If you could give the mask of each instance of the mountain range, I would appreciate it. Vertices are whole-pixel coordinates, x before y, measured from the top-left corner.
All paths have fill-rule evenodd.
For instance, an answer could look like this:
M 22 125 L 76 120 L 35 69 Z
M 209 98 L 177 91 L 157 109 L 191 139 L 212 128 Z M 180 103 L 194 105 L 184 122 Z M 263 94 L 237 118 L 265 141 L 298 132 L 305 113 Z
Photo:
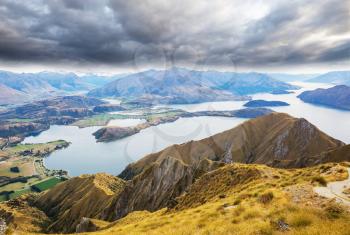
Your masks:
M 107 77 L 101 76 L 91 75 L 79 76 L 73 73 L 57 73 L 51 72 L 29 73 L 15 73 L 4 71 L 0 71 L 0 105 L 15 104 L 23 103 L 38 99 L 46 98 L 60 95 L 64 95 L 78 93 L 83 93 L 99 86 L 101 86 L 109 82 L 118 78 L 118 76 Z
M 171 146 L 159 152 L 148 155 L 136 162 L 131 164 L 117 177 L 104 174 L 84 175 L 73 178 L 44 193 L 26 196 L 0 204 L 0 215 L 10 227 L 25 233 L 38 232 L 62 233 L 95 231 L 104 228 L 99 234 L 125 234 L 118 226 L 137 223 L 125 231 L 130 233 L 139 227 L 144 228 L 144 232 L 165 227 L 174 231 L 180 228 L 172 223 L 158 224 L 166 219 L 178 216 L 181 211 L 198 210 L 190 212 L 194 222 L 197 214 L 201 218 L 212 215 L 211 221 L 242 204 L 251 208 L 262 204 L 265 211 L 275 207 L 288 208 L 293 205 L 282 205 L 291 200 L 286 194 L 294 186 L 300 187 L 306 183 L 321 182 L 320 174 L 330 180 L 344 176 L 346 170 L 339 165 L 334 164 L 295 170 L 286 170 L 270 168 L 259 164 L 282 168 L 308 167 L 332 161 L 337 162 L 350 160 L 349 148 L 343 143 L 327 135 L 304 119 L 298 119 L 282 113 L 274 113 L 250 120 L 234 128 L 204 139 Z M 248 216 L 234 223 L 243 223 L 248 220 L 256 226 L 260 226 Z M 298 193 L 298 200 L 307 200 L 307 193 Z M 198 220 L 195 226 L 198 232 L 203 227 Z M 283 212 L 283 216 L 294 213 L 292 209 Z M 221 229 L 229 228 L 228 222 Z M 269 226 L 278 230 L 271 222 Z M 148 228 L 143 227 L 144 223 L 149 224 Z M 155 220 L 146 222 L 148 217 Z M 281 209 L 277 215 L 281 216 Z M 269 204 L 272 199 L 275 203 Z M 287 219 L 282 216 L 283 222 Z M 224 217 L 221 222 L 228 219 Z M 290 225 L 295 225 L 287 220 Z M 154 223 L 154 229 L 150 224 Z M 309 213 L 314 213 L 312 209 Z
M 210 101 L 229 100 L 243 100 L 248 99 L 247 95 L 262 92 L 272 92 L 276 90 L 287 90 L 298 89 L 298 87 L 276 80 L 265 74 L 253 73 L 235 73 L 211 71 L 201 72 L 203 71 L 195 71 L 179 68 L 174 68 L 163 71 L 151 70 L 130 75 L 107 84 L 101 88 L 94 89 L 88 93 L 89 96 L 100 97 L 117 97 L 135 101 L 139 100 L 143 102 L 147 101 L 157 103 L 197 103 Z

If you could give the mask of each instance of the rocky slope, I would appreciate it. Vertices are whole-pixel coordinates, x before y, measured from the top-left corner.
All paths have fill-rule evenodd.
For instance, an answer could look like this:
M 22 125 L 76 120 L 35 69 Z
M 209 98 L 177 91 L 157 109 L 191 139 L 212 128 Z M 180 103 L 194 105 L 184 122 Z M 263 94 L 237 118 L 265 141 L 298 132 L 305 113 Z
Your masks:
M 323 105 L 335 108 L 347 110 L 350 110 L 350 87 L 343 85 L 339 85 L 328 89 L 318 89 L 311 91 L 306 91 L 300 94 L 298 97 L 299 98 L 305 102 L 316 104 Z

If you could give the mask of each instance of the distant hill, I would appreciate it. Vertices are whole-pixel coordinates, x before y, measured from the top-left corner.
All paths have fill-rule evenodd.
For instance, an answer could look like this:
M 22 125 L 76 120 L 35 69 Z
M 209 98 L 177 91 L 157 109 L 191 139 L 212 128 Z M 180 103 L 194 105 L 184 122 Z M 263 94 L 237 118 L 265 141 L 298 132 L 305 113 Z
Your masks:
M 140 100 L 151 100 L 158 103 L 196 103 L 209 101 L 247 99 L 246 95 L 261 92 L 272 92 L 276 90 L 284 90 L 297 89 L 298 87 L 276 80 L 264 74 L 254 73 L 235 73 L 211 71 L 204 72 L 200 71 L 195 71 L 178 68 L 173 68 L 165 71 L 150 70 L 143 72 L 130 75 L 105 85 L 104 87 L 93 90 L 87 94 L 90 96 L 101 97 L 117 97 Z
M 299 98 L 305 102 L 316 104 L 318 104 L 328 106 L 335 108 L 347 110 L 350 110 L 350 87 L 343 85 L 339 85 L 328 89 L 318 89 L 311 91 L 306 91 L 300 94 L 298 97 Z
M 328 83 L 330 83 L 336 85 L 346 85 L 350 86 L 350 71 L 332 71 L 334 72 L 329 72 L 325 74 L 321 75 L 311 79 L 307 80 L 309 82 Z

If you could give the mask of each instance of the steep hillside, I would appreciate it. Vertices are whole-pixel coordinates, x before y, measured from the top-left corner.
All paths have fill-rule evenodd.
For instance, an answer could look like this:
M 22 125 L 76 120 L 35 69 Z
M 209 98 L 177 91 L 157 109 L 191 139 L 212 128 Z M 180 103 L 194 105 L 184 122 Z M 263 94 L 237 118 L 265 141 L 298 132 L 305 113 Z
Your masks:
M 305 102 L 316 104 L 323 105 L 335 108 L 347 110 L 350 110 L 350 87 L 343 85 L 339 85 L 328 89 L 318 89 L 311 91 L 306 91 L 300 94 L 298 97 L 299 98 Z
M 73 178 L 72 179 L 60 184 L 51 190 L 41 195 L 34 201 L 33 205 L 46 213 L 54 222 L 47 227 L 47 231 L 53 232 L 55 231 L 66 232 L 74 232 L 77 225 L 83 217 L 97 218 L 101 217 L 103 210 L 109 206 L 113 200 L 124 188 L 125 184 L 123 180 L 106 174 L 98 174 L 94 175 L 85 175 Z
M 332 71 L 334 72 L 329 72 L 308 80 L 308 82 L 325 83 L 330 83 L 336 85 L 346 85 L 350 86 L 350 71 Z

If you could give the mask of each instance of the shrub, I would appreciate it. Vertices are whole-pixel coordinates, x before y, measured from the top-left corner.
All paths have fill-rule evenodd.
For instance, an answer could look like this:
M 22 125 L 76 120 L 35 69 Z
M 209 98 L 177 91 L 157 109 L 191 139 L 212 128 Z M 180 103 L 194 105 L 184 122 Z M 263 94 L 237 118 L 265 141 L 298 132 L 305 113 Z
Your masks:
M 337 219 L 341 217 L 345 211 L 343 207 L 336 203 L 332 202 L 333 203 L 328 204 L 325 209 L 327 217 L 331 219 Z
M 312 221 L 309 217 L 302 215 L 298 215 L 300 216 L 297 216 L 292 220 L 290 224 L 294 227 L 304 227 L 309 226 L 312 222 Z
M 312 178 L 312 182 L 316 182 L 323 186 L 327 186 L 327 182 L 325 178 L 321 176 L 316 176 Z
M 274 196 L 272 192 L 268 192 L 266 193 L 265 193 L 259 196 L 258 201 L 264 204 L 266 204 L 270 202 L 271 202 L 274 197 Z

